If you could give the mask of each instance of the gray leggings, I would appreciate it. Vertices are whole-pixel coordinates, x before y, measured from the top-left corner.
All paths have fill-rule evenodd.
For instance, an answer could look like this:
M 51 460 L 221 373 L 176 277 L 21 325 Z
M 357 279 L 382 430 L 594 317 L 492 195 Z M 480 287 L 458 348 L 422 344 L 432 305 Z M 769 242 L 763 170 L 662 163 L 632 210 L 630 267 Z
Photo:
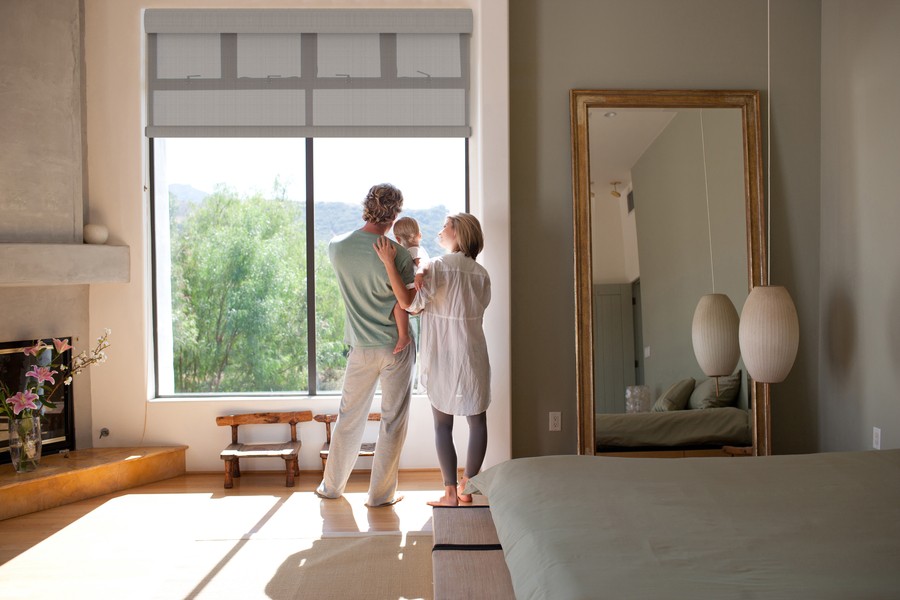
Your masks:
M 452 435 L 454 416 L 437 410 L 432 405 L 437 453 L 445 487 L 457 484 L 457 456 Z M 469 428 L 469 438 L 466 464 L 464 474 L 468 478 L 478 474 L 481 468 L 486 453 L 487 439 L 486 412 L 466 417 Z

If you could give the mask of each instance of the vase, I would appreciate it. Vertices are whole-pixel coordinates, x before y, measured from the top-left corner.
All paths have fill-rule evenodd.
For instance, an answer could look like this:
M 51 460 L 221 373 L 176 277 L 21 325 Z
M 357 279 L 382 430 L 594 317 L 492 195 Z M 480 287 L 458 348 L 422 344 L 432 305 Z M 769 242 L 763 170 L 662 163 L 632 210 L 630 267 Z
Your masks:
M 108 230 L 104 225 L 96 224 L 90 224 L 90 223 L 83 226 L 83 239 L 86 244 L 105 244 L 108 238 Z
M 626 386 L 626 413 L 650 412 L 652 405 L 652 401 L 650 388 L 645 385 L 639 385 L 635 386 Z
M 9 426 L 9 446 L 11 461 L 16 471 L 20 473 L 33 471 L 37 469 L 41 459 L 42 437 L 40 417 L 25 417 L 12 420 Z

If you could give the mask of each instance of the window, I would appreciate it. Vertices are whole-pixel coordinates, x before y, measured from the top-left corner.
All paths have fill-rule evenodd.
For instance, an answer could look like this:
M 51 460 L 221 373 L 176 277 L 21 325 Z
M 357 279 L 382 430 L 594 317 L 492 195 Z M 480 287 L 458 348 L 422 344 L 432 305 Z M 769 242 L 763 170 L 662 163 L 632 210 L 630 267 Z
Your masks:
M 424 246 L 433 257 L 442 253 L 435 240 L 446 214 L 467 210 L 466 143 L 465 138 L 183 138 L 152 138 L 154 278 L 157 395 L 161 397 L 227 394 L 315 394 L 339 392 L 348 350 L 343 343 L 344 308 L 327 255 L 330 237 L 362 226 L 361 203 L 370 185 L 387 181 L 404 191 L 404 214 L 419 220 Z

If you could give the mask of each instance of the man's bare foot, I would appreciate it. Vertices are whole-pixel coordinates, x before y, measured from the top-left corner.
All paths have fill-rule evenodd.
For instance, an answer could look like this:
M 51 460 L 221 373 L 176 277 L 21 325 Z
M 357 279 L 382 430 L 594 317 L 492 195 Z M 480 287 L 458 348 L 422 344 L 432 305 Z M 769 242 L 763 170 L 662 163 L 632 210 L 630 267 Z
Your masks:
M 403 337 L 402 334 L 399 338 L 397 343 L 393 351 L 393 355 L 399 353 L 407 347 L 411 343 L 411 339 L 408 335 Z
M 404 496 L 400 495 L 396 495 L 393 499 L 383 503 L 374 505 L 367 503 L 364 505 L 369 508 L 381 508 L 390 507 L 394 505 L 403 500 Z
M 463 476 L 457 488 L 457 497 L 460 502 L 469 503 L 473 501 L 472 495 L 464 493 L 465 488 L 468 481 L 468 477 Z
M 448 506 L 455 507 L 459 505 L 459 502 L 457 496 L 457 489 L 455 485 L 451 486 L 445 486 L 445 493 L 443 497 L 438 500 L 426 502 L 429 506 Z

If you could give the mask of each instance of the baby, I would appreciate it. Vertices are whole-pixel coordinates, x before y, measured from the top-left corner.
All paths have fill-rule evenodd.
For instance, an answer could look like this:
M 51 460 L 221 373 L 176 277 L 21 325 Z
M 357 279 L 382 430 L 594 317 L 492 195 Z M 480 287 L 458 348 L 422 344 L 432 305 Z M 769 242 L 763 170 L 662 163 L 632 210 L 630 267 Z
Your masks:
M 419 246 L 422 236 L 417 221 L 410 217 L 403 217 L 394 222 L 393 231 L 397 242 L 408 250 L 416 268 L 417 280 L 429 262 L 429 256 L 426 250 Z M 398 329 L 398 341 L 393 353 L 398 353 L 411 343 L 409 314 L 396 303 L 393 312 Z

